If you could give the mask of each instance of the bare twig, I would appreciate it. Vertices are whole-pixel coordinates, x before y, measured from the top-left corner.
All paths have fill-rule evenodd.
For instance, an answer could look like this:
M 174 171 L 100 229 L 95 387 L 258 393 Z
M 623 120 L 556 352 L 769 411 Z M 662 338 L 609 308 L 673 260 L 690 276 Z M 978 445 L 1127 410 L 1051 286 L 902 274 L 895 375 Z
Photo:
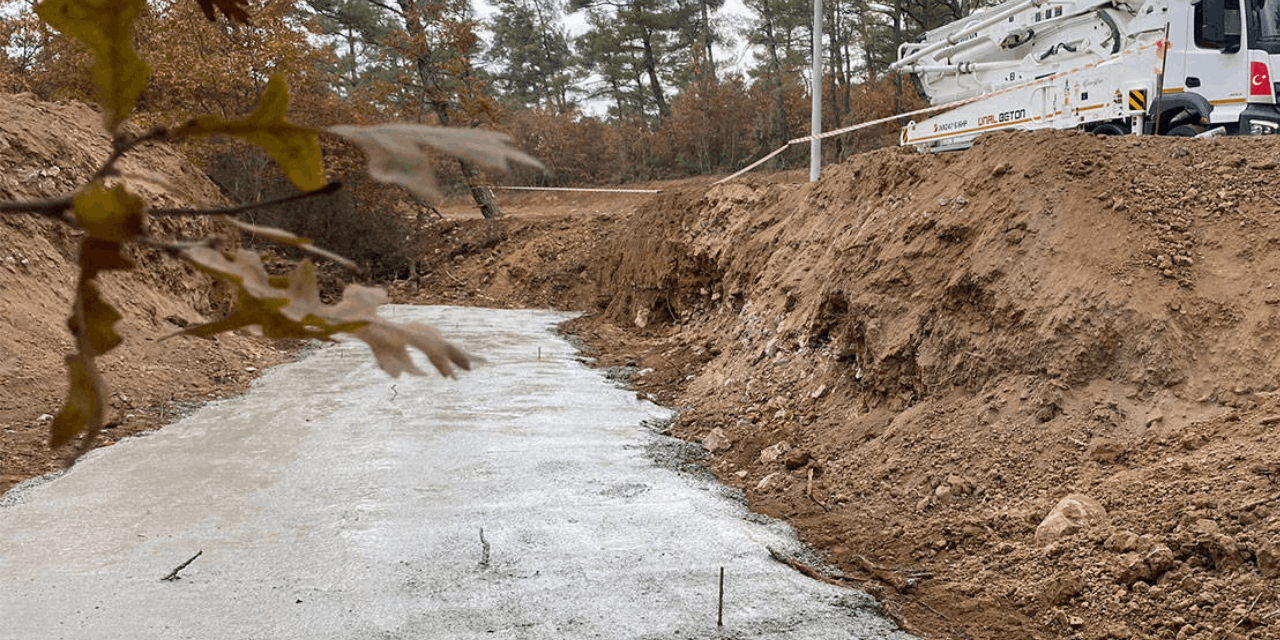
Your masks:
M 113 148 L 112 152 L 91 178 L 88 183 L 116 174 L 115 167 L 116 163 L 120 161 L 127 152 L 148 142 L 163 140 L 169 138 L 169 129 L 161 126 L 152 129 L 136 137 L 125 139 L 118 136 L 113 142 Z
M 1261 505 L 1280 499 L 1280 492 L 1251 502 L 1236 508 L 1235 511 L 1247 511 Z
M 161 208 L 149 210 L 149 214 L 153 216 L 197 216 L 234 215 L 255 209 L 279 205 L 335 192 L 342 187 L 342 183 L 338 181 L 333 181 L 318 189 L 273 199 L 216 208 Z
M 0 213 L 7 214 L 34 214 L 57 219 L 63 222 L 70 223 L 70 218 L 64 214 L 73 206 L 73 197 L 67 196 L 59 198 L 10 202 L 0 202 Z
M 807 479 L 807 487 L 806 491 L 807 497 L 826 512 L 830 512 L 830 508 L 824 503 L 816 498 L 813 493 L 813 486 L 814 470 L 811 466 L 808 470 Z
M 202 554 L 202 549 L 193 556 L 175 568 L 167 575 L 162 578 L 163 581 L 173 581 L 181 579 L 178 574 L 182 570 L 192 563 L 197 558 Z
M 479 536 L 482 547 L 482 553 L 479 565 L 482 568 L 487 569 L 490 565 L 490 543 L 484 538 L 483 527 L 479 528 Z
M 719 580 L 718 616 L 717 621 L 717 627 L 723 627 L 724 590 L 724 579 L 725 571 L 724 566 L 720 567 Z
M 1262 593 L 1260 593 L 1255 596 L 1248 609 L 1243 616 L 1241 616 L 1228 632 L 1229 633 L 1233 631 L 1240 626 L 1252 611 L 1256 605 Z
M 786 554 L 771 547 L 766 547 L 771 557 L 775 560 L 792 568 L 806 576 L 812 579 L 836 586 L 848 588 L 849 586 L 842 581 L 828 576 L 822 572 Z

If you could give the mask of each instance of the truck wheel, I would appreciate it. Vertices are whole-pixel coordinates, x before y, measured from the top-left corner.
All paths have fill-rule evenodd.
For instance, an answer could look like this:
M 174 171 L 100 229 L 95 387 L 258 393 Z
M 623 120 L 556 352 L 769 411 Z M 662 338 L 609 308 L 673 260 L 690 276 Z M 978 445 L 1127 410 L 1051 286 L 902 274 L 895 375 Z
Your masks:
M 1193 137 L 1205 131 L 1205 129 L 1202 125 L 1188 124 L 1183 124 L 1173 127 L 1172 129 L 1168 130 L 1166 135 L 1178 137 Z
M 1112 135 L 1125 135 L 1130 133 L 1130 129 L 1127 125 L 1116 123 L 1105 123 L 1093 128 L 1092 133 L 1099 135 L 1111 136 Z

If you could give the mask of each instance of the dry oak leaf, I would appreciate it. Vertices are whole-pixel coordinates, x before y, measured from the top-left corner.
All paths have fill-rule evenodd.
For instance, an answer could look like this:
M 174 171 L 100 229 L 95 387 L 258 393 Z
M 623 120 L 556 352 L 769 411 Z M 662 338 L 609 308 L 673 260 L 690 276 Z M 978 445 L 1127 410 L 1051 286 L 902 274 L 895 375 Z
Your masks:
M 508 145 L 510 137 L 501 133 L 477 129 L 436 127 L 414 124 L 394 123 L 371 126 L 341 125 L 329 127 L 327 131 L 346 138 L 360 147 L 368 157 L 368 172 L 371 177 L 379 181 L 402 186 L 415 195 L 430 200 L 438 199 L 440 194 L 432 169 L 431 157 L 424 150 L 431 148 L 469 162 L 496 169 L 506 170 L 512 161 L 543 168 L 537 160 Z
M 285 119 L 289 98 L 287 86 L 281 76 L 272 76 L 257 109 L 243 119 L 228 121 L 212 116 L 201 116 L 174 130 L 172 134 L 174 139 L 192 136 L 224 135 L 237 137 L 257 145 L 270 154 L 295 186 L 302 191 L 312 191 L 324 187 L 326 183 L 317 130 L 292 124 Z
M 332 340 L 335 333 L 349 333 L 367 343 L 373 352 L 378 365 L 395 378 L 405 372 L 422 375 L 422 371 L 412 362 L 407 347 L 413 347 L 423 352 L 442 375 L 452 376 L 454 367 L 470 369 L 470 360 L 463 351 L 445 340 L 434 328 L 419 324 L 398 325 L 376 316 L 378 307 L 388 300 L 382 289 L 348 284 L 339 303 L 329 305 L 320 301 L 314 264 L 303 260 L 287 279 L 267 275 L 257 254 L 243 249 L 226 254 L 207 247 L 191 247 L 183 251 L 183 256 L 199 269 L 237 285 L 239 292 L 236 308 L 230 316 L 222 320 L 185 329 L 182 334 L 205 336 L 252 326 L 259 326 L 264 336 L 274 338 L 302 338 Z
M 293 246 L 304 252 L 327 259 L 353 271 L 359 272 L 363 271 L 356 263 L 344 257 L 314 245 L 311 239 L 299 236 L 278 228 L 256 225 L 228 217 L 228 221 L 243 231 L 280 244 Z
M 93 278 L 101 271 L 131 269 L 135 265 L 122 252 L 123 244 L 89 236 L 82 241 L 80 257 L 81 274 L 78 282 L 72 314 L 68 319 L 68 327 L 76 340 L 77 352 L 66 357 L 69 385 L 65 401 L 50 426 L 50 444 L 56 448 L 68 442 L 87 429 L 91 436 L 85 445 L 101 430 L 104 423 L 106 393 L 104 384 L 96 369 L 95 358 L 113 349 L 123 341 L 115 329 L 115 324 L 123 317 L 102 298 Z
M 470 370 L 470 360 L 466 353 L 446 340 L 436 329 L 421 323 L 398 324 L 379 319 L 372 321 L 365 327 L 352 334 L 369 345 L 380 368 L 395 378 L 405 372 L 417 375 L 424 375 L 423 371 L 415 365 L 410 356 L 407 347 L 412 346 L 425 354 L 440 374 L 450 378 L 453 374 L 453 365 L 465 370 Z
M 95 182 L 89 186 L 73 200 L 73 211 L 77 227 L 85 231 L 90 237 L 110 242 L 121 243 L 126 242 L 142 234 L 144 223 L 143 213 L 144 203 L 140 198 L 129 193 L 121 186 L 115 186 L 108 189 L 100 182 Z
M 50 446 L 57 448 L 69 442 L 82 432 L 88 424 L 92 433 L 99 432 L 104 422 L 105 406 L 105 387 L 90 358 L 78 353 L 65 357 L 70 381 L 67 397 L 52 423 L 50 429 Z
M 99 91 L 104 113 L 104 122 L 108 130 L 114 132 L 133 110 L 138 97 L 145 88 L 151 69 L 137 54 L 133 47 L 133 23 L 145 6 L 145 0 L 45 0 L 36 6 L 38 16 L 56 30 L 83 43 L 92 51 L 94 58 L 92 74 Z
M 324 304 L 319 300 L 314 267 L 309 261 L 303 261 L 288 278 L 271 277 L 265 270 L 257 253 L 242 249 L 226 253 L 204 246 L 184 248 L 181 255 L 199 269 L 235 285 L 238 289 L 236 306 L 231 315 L 221 320 L 186 328 L 180 333 L 204 337 L 248 327 L 259 327 L 264 337 L 330 340 L 335 332 L 350 332 L 363 327 L 367 319 L 359 317 L 330 322 L 323 312 Z

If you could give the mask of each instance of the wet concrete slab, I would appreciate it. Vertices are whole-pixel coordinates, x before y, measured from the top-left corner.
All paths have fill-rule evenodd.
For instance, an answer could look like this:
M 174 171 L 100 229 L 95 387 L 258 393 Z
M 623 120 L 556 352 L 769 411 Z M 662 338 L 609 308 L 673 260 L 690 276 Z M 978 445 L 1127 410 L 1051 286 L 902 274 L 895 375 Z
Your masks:
M 0 498 L 0 639 L 408 639 L 412 638 L 637 639 L 716 638 L 824 639 L 908 637 L 876 613 L 875 603 L 865 595 L 811 580 L 770 558 L 768 548 L 801 551 L 789 527 L 748 514 L 736 492 L 670 464 L 688 447 L 641 424 L 670 418 L 669 410 L 642 401 L 578 361 L 572 346 L 553 332 L 563 313 L 431 307 L 388 307 L 387 316 L 430 322 L 486 363 L 455 381 L 433 377 L 391 379 L 376 369 L 362 343 L 342 343 L 268 372 L 247 395 L 209 405 L 159 432 L 95 451 L 59 478 L 25 484 Z M 719 568 L 725 567 L 724 627 L 717 627 Z M 197 552 L 202 552 L 173 582 L 160 579 Z

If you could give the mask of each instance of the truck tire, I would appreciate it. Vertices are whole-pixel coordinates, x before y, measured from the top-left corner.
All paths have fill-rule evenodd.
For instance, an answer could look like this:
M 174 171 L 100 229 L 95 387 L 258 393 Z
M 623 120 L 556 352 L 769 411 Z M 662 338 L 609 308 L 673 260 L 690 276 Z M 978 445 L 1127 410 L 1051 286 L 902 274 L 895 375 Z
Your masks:
M 1193 137 L 1201 133 L 1206 129 L 1203 126 L 1194 124 L 1182 124 L 1169 129 L 1166 135 L 1177 137 Z
M 1100 125 L 1092 129 L 1091 133 L 1098 135 L 1110 136 L 1113 135 L 1125 135 L 1131 132 L 1128 125 L 1120 123 L 1109 122 Z

